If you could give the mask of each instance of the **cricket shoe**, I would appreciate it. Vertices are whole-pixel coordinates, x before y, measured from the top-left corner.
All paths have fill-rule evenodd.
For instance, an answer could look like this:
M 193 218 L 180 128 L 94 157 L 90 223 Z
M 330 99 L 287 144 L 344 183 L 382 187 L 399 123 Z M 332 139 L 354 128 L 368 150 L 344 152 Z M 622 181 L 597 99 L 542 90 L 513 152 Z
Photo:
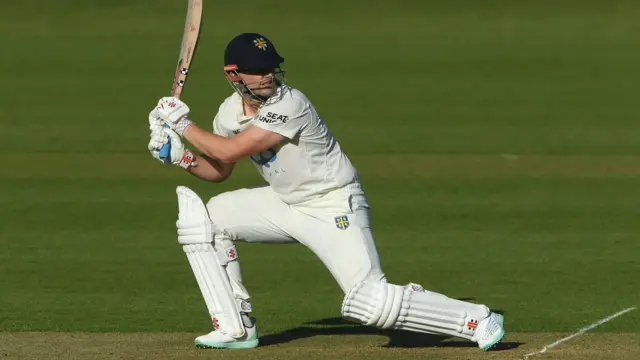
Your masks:
M 259 342 L 257 328 L 255 318 L 251 318 L 251 326 L 245 326 L 245 334 L 239 338 L 234 338 L 219 329 L 213 331 L 208 334 L 200 336 L 195 339 L 195 345 L 199 348 L 216 348 L 221 349 L 225 348 L 236 349 L 245 349 L 257 347 Z
M 491 312 L 489 316 L 479 322 L 475 331 L 475 334 L 472 340 L 477 342 L 479 347 L 484 351 L 486 351 L 490 349 L 500 342 L 503 338 L 505 333 L 504 330 L 504 319 L 503 315 Z

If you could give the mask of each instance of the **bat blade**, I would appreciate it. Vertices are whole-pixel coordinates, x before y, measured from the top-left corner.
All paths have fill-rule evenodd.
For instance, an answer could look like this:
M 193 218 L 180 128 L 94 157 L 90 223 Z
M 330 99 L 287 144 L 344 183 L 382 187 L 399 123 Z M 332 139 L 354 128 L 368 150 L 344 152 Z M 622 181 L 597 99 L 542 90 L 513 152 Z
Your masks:
M 200 32 L 202 17 L 202 0 L 188 0 L 188 7 L 184 31 L 180 51 L 180 55 L 176 69 L 171 94 L 176 97 L 180 97 L 195 53 Z
M 196 51 L 202 20 L 202 0 L 188 0 L 188 7 L 178 63 L 176 68 L 171 92 L 172 96 L 179 98 L 181 95 Z M 161 148 L 159 155 L 161 159 L 168 159 L 170 152 L 170 144 L 168 143 Z

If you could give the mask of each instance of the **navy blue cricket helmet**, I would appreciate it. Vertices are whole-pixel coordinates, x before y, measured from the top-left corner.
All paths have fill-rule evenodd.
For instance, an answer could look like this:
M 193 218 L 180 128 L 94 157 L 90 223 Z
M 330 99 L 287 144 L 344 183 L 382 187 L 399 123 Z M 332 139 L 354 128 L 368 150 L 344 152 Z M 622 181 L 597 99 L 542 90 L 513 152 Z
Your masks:
M 271 41 L 266 37 L 257 33 L 244 33 L 237 36 L 230 41 L 225 49 L 224 58 L 224 66 L 235 65 L 240 73 L 244 70 L 272 70 L 278 68 L 285 60 L 277 52 L 275 47 Z

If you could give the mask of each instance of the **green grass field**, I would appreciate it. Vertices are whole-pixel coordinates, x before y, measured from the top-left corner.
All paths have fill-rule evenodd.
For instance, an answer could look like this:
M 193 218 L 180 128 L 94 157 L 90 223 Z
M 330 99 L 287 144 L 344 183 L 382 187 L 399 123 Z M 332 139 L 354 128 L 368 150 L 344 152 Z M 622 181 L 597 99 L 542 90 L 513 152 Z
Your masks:
M 251 295 L 264 346 L 247 352 L 193 350 L 193 336 L 209 331 L 210 323 L 185 257 L 175 240 L 176 185 L 188 185 L 204 198 L 262 181 L 248 162 L 240 163 L 230 180 L 221 184 L 204 183 L 174 168 L 164 168 L 147 153 L 147 114 L 159 97 L 169 94 L 182 32 L 186 0 L 23 0 L 0 5 L 2 86 L 0 113 L 0 189 L 0 359 L 74 359 L 335 358 L 477 358 L 518 359 L 620 310 L 640 305 L 640 207 L 640 129 L 637 85 L 640 81 L 640 4 L 636 1 L 390 1 L 368 0 L 307 2 L 246 0 L 236 4 L 204 0 L 204 22 L 199 49 L 183 97 L 191 107 L 194 120 L 209 130 L 218 105 L 232 91 L 221 74 L 222 54 L 227 41 L 240 32 L 257 31 L 269 36 L 284 57 L 289 82 L 309 96 L 359 171 L 373 209 L 374 232 L 387 276 L 394 283 L 419 282 L 429 289 L 490 306 L 506 314 L 507 337 L 501 351 L 485 354 L 463 342 L 437 340 L 358 327 L 339 321 L 342 292 L 316 257 L 302 246 L 239 245 L 244 276 Z M 640 351 L 640 311 L 632 311 L 547 352 L 544 359 L 636 359 Z

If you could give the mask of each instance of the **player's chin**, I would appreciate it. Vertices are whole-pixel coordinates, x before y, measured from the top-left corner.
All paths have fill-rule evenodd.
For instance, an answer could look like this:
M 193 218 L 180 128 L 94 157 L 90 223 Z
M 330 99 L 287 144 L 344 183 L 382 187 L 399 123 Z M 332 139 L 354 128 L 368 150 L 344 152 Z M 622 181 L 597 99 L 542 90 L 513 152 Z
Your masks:
M 275 87 L 271 87 L 269 88 L 261 88 L 252 90 L 255 94 L 266 98 L 270 97 L 274 95 L 276 90 Z

